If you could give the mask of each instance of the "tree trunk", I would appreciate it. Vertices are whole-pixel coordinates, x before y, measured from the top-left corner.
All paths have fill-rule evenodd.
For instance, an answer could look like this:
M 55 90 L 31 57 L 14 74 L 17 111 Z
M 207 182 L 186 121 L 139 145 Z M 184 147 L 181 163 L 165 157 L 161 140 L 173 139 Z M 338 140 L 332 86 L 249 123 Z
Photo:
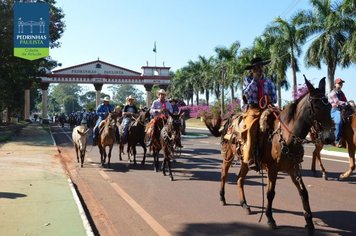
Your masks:
M 235 99 L 234 87 L 233 83 L 230 87 L 231 91 L 231 101 L 232 103 Z
M 206 100 L 206 105 L 209 105 L 209 91 L 207 88 L 205 92 Z
M 329 92 L 333 90 L 334 86 L 335 73 L 336 67 L 334 64 L 335 63 L 329 63 L 328 68 L 328 77 L 329 87 L 329 91 L 327 91 L 325 92 Z
M 291 61 L 292 71 L 293 87 L 293 98 L 294 100 L 297 95 L 297 80 L 296 71 L 296 67 L 294 59 L 293 48 L 291 48 L 292 53 L 291 54 Z
M 199 92 L 196 92 L 196 105 L 199 105 Z
M 277 83 L 278 98 L 278 104 L 279 108 L 283 109 L 282 108 L 282 99 L 281 88 L 281 84 L 279 83 Z

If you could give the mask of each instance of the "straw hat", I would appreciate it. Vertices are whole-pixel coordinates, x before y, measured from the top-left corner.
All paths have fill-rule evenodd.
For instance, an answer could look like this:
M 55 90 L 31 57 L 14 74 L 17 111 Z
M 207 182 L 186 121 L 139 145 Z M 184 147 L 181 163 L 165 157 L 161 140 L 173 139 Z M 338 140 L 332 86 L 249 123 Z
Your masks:
M 106 96 L 107 97 L 104 97 L 103 101 L 110 102 L 110 97 Z
M 161 90 L 158 90 L 157 94 L 160 95 L 158 94 L 162 94 L 166 95 L 167 94 L 165 90 L 164 89 L 159 89 Z
M 126 96 L 126 101 L 133 100 L 134 100 L 136 99 L 132 96 L 130 94 L 127 98 Z

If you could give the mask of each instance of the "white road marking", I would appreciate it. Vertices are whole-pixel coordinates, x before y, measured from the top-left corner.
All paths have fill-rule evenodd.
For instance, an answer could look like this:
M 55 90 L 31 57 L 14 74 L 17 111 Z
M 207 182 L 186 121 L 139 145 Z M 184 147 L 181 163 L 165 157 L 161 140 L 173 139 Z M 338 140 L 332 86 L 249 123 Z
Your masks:
M 152 229 L 154 231 L 159 235 L 172 235 L 161 225 L 146 211 L 132 198 L 116 183 L 113 182 L 107 174 L 103 171 L 99 171 L 100 175 L 106 180 L 108 181 L 108 182 L 115 191 L 120 196 L 131 206 L 136 213 L 142 217 L 142 218 Z

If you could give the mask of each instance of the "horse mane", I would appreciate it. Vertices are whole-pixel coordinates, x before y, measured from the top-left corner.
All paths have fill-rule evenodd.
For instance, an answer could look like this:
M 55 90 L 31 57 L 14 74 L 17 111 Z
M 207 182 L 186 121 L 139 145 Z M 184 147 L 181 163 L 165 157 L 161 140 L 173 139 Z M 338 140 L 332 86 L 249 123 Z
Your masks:
M 296 112 L 297 108 L 297 106 L 301 100 L 305 97 L 306 97 L 307 93 L 308 95 L 309 93 L 310 92 L 306 93 L 290 104 L 286 106 L 285 110 L 286 112 L 286 116 L 287 122 L 290 122 L 294 116 Z

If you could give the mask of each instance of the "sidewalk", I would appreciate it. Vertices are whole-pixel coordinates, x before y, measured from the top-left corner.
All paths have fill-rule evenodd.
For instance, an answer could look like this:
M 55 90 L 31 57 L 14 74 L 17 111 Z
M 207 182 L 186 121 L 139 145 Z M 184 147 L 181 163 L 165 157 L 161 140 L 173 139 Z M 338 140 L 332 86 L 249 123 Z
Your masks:
M 0 213 L 1 217 L 0 224 L 0 235 L 9 236 L 39 235 L 64 236 L 73 235 L 77 236 L 91 234 L 91 230 L 84 227 L 83 221 L 80 212 L 81 206 L 76 204 L 77 196 L 71 192 L 73 191 L 66 175 L 58 158 L 58 153 L 53 143 L 53 140 L 49 132 L 43 129 L 41 125 L 37 123 L 33 123 L 24 127 L 16 137 L 14 141 L 8 142 L 0 145 Z

